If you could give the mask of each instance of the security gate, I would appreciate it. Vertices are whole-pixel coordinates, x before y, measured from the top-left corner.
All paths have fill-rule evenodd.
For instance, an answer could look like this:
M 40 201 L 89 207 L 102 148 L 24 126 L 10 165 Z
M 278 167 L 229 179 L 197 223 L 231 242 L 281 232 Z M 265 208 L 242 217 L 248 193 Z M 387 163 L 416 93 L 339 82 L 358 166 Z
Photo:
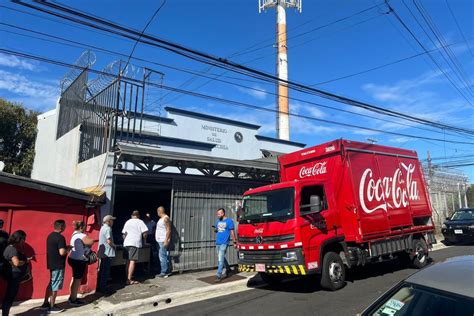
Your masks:
M 226 216 L 233 219 L 237 229 L 237 205 L 241 200 L 243 193 L 250 188 L 265 184 L 233 179 L 225 180 L 219 180 L 203 179 L 203 181 L 188 181 L 174 180 L 173 185 L 172 213 L 171 217 L 174 228 L 173 237 L 173 246 L 171 254 L 174 271 L 180 271 L 210 268 L 217 266 L 217 257 L 215 247 L 215 233 L 212 227 L 216 220 L 216 210 L 222 207 L 226 210 Z M 232 247 L 228 247 L 227 258 L 231 265 L 237 263 L 237 251 Z

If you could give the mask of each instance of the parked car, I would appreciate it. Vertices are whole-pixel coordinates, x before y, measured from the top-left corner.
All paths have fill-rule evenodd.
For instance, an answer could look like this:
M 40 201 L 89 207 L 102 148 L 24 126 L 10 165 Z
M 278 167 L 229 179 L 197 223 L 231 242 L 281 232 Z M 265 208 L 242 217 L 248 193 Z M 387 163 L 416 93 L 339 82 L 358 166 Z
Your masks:
M 454 212 L 452 216 L 447 219 L 442 226 L 442 233 L 447 243 L 464 242 L 474 242 L 474 208 L 463 208 L 465 209 L 460 209 Z
M 471 316 L 474 315 L 474 255 L 451 258 L 439 263 L 435 264 L 417 272 L 398 284 L 388 291 L 362 312 L 362 316 L 374 315 L 378 316 L 395 315 L 455 315 L 460 316 L 467 315 Z

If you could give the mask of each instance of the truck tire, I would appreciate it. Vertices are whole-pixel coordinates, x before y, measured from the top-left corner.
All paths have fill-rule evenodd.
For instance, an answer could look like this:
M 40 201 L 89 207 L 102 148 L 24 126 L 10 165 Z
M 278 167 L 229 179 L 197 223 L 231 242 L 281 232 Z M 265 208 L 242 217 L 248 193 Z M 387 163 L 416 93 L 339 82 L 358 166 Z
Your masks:
M 283 276 L 282 275 L 274 274 L 268 274 L 263 272 L 259 272 L 259 275 L 263 281 L 269 285 L 278 285 L 283 280 Z
M 334 291 L 338 290 L 345 286 L 345 267 L 340 257 L 337 253 L 333 252 L 327 252 L 324 256 L 320 283 L 322 288 L 327 290 Z
M 413 251 L 411 261 L 412 259 L 412 265 L 415 267 L 420 269 L 424 267 L 428 264 L 429 256 L 428 250 L 428 246 L 423 238 L 418 238 L 413 240 Z

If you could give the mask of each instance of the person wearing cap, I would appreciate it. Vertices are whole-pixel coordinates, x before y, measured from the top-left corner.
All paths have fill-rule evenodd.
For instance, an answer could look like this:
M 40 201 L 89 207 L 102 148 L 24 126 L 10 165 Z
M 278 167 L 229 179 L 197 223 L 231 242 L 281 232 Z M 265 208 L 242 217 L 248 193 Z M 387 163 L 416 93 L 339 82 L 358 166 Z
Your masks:
M 98 255 L 100 259 L 98 285 L 97 291 L 107 294 L 107 281 L 109 277 L 111 264 L 112 259 L 115 257 L 115 252 L 116 246 L 113 239 L 112 229 L 113 223 L 116 218 L 111 215 L 106 215 L 103 219 L 103 224 L 100 230 L 99 237 Z

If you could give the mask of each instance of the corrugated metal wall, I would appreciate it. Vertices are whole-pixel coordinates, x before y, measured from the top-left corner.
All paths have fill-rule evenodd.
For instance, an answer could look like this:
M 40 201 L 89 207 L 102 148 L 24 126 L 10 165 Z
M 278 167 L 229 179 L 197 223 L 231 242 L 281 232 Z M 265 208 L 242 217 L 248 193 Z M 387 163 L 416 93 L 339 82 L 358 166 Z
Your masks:
M 173 271 L 180 271 L 210 268 L 217 266 L 217 259 L 215 247 L 215 234 L 211 226 L 215 224 L 216 218 L 216 210 L 221 207 L 225 208 L 227 217 L 232 218 L 237 227 L 236 216 L 236 202 L 241 200 L 242 193 L 251 187 L 256 187 L 263 184 L 251 183 L 234 179 L 220 180 L 186 181 L 177 180 L 173 181 L 172 213 L 171 218 L 174 226 L 173 239 L 173 248 L 171 252 Z M 237 264 L 237 252 L 233 247 L 229 247 L 227 257 L 230 264 Z

